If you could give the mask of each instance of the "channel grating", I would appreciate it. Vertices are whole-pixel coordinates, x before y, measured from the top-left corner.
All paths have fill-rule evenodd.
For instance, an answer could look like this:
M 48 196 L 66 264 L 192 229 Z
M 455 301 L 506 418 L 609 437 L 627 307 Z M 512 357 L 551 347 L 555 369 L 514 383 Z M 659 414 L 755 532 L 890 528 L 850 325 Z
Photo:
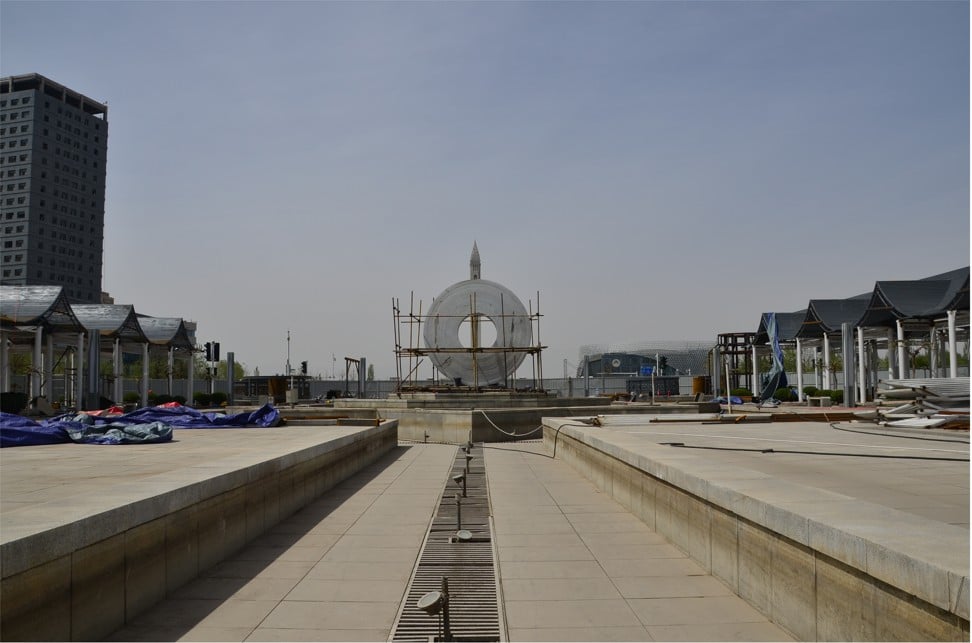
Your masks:
M 472 534 L 469 542 L 453 542 L 457 529 L 456 494 L 462 495 L 462 486 L 455 483 L 451 477 L 467 470 L 465 453 L 459 449 L 431 526 L 390 640 L 395 641 L 423 641 L 438 640 L 440 623 L 438 616 L 431 616 L 416 607 L 418 600 L 426 593 L 440 590 L 443 576 L 448 579 L 451 641 L 500 641 L 501 635 L 493 546 L 489 518 L 489 505 L 482 449 L 472 448 L 473 459 L 466 475 L 466 497 L 461 499 L 461 527 Z

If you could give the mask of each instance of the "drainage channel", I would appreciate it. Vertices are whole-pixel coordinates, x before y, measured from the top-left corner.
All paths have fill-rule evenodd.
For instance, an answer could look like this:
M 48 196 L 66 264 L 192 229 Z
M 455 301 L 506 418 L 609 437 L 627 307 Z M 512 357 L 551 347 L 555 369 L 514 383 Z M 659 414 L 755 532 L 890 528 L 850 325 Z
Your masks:
M 407 594 L 392 632 L 390 641 L 501 641 L 501 634 L 496 575 L 489 517 L 489 504 L 482 447 L 468 444 L 459 449 L 409 586 Z

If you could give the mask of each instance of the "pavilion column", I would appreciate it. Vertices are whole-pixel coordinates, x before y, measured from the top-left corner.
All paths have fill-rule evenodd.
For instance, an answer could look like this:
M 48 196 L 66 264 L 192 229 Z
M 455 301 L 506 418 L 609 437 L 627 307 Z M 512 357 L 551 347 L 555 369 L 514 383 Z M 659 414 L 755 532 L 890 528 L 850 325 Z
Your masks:
M 859 389 L 858 402 L 863 403 L 867 401 L 867 388 L 866 369 L 865 356 L 864 327 L 858 327 L 858 379 Z
M 752 356 L 752 369 L 751 391 L 753 395 L 760 395 L 761 391 L 759 384 L 758 372 L 757 349 L 755 344 L 751 346 Z
M 888 380 L 900 379 L 900 377 L 896 378 L 897 368 L 897 353 L 895 349 L 895 335 L 894 330 L 888 328 L 887 335 L 887 350 L 888 372 Z
M 6 335 L 0 330 L 0 392 L 8 392 L 11 388 L 11 376 L 9 358 L 9 352 Z
M 174 348 L 170 346 L 168 350 L 167 361 L 167 394 L 172 397 L 173 394 L 173 383 L 174 361 Z
M 929 335 L 929 366 L 930 376 L 935 378 L 939 377 L 938 368 L 938 334 L 934 325 L 932 324 Z
M 823 387 L 822 376 L 820 370 L 820 347 L 815 346 L 813 349 L 814 382 L 814 387 L 822 389 Z
M 99 331 L 91 331 L 88 335 L 88 376 L 86 388 L 86 396 L 83 400 L 83 409 L 88 410 L 94 410 L 100 408 L 100 398 L 102 397 L 101 364 L 101 337 Z
M 120 338 L 116 338 L 113 347 L 113 363 L 114 385 L 113 400 L 116 405 L 122 403 L 123 399 L 124 391 L 122 373 L 122 355 Z
M 949 377 L 954 378 L 958 377 L 957 348 L 957 341 L 956 324 L 957 310 L 947 310 L 948 322 L 949 364 Z
M 868 357 L 869 361 L 868 374 L 868 384 L 870 388 L 874 393 L 874 399 L 876 399 L 876 392 L 878 387 L 879 377 L 879 368 L 878 345 L 877 340 L 870 340 L 868 343 Z
M 83 331 L 78 333 L 76 356 L 75 359 L 75 407 L 80 410 L 83 408 L 84 392 L 84 371 L 85 365 L 84 360 L 85 348 Z
M 907 366 L 907 347 L 905 341 L 905 334 L 902 320 L 898 319 L 896 322 L 897 334 L 897 351 L 898 355 L 900 379 L 907 379 L 910 375 Z
M 46 353 L 44 361 L 44 381 L 43 388 L 45 397 L 49 402 L 53 401 L 53 377 L 54 355 L 54 349 L 53 334 L 48 334 L 47 338 Z
M 187 376 L 186 405 L 191 406 L 194 404 L 193 394 L 194 392 L 194 360 L 193 356 L 194 354 L 191 348 L 188 353 Z
M 43 327 L 39 326 L 35 329 L 34 348 L 31 372 L 30 391 L 30 397 L 33 398 L 41 395 L 41 370 L 43 362 Z
M 800 338 L 796 338 L 796 362 L 798 402 L 803 402 L 804 398 L 803 388 L 803 374 L 802 351 L 802 347 Z
M 824 332 L 823 337 L 824 363 L 823 367 L 824 389 L 828 390 L 832 390 L 831 369 L 831 356 L 829 335 Z
M 149 402 L 148 394 L 149 382 L 149 343 L 145 342 L 143 345 L 142 356 L 142 385 L 141 406 L 144 408 L 148 406 Z

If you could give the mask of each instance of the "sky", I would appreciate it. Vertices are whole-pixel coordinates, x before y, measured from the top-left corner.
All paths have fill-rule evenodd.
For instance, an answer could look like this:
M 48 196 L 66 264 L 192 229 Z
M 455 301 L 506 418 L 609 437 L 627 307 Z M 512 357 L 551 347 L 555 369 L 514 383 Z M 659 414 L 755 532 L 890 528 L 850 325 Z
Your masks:
M 448 285 L 468 278 L 471 245 L 479 244 L 483 278 L 501 283 L 540 313 L 544 373 L 549 377 L 577 367 L 580 346 L 716 340 L 717 333 L 755 331 L 762 312 L 802 310 L 810 299 L 847 297 L 871 290 L 876 280 L 920 278 L 969 265 L 969 3 L 951 2 L 28 2 L 0 2 L 0 76 L 37 72 L 110 106 L 103 289 L 141 314 L 195 320 L 199 342 L 216 340 L 252 373 L 284 373 L 289 344 L 292 365 L 307 360 L 311 374 L 343 375 L 344 357 L 365 357 L 379 379 L 395 375 L 393 300 L 430 304 Z

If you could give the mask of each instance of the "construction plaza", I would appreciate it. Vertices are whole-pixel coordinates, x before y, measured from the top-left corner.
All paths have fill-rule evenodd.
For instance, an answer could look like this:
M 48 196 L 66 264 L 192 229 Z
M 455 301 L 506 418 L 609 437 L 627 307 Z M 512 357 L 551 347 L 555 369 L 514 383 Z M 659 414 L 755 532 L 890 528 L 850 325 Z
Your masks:
M 812 395 L 792 402 L 756 403 L 729 395 L 688 394 L 646 395 L 572 397 L 510 386 L 517 369 L 529 358 L 541 383 L 539 304 L 525 306 L 506 287 L 481 279 L 475 245 L 470 279 L 446 288 L 428 311 L 394 302 L 400 389 L 384 398 L 341 399 L 328 403 L 287 403 L 204 413 L 178 405 L 40 421 L 5 413 L 0 458 L 0 636 L 3 640 L 234 641 L 544 641 L 969 640 L 969 378 L 956 374 L 956 333 L 968 334 L 968 276 L 922 283 L 920 291 L 947 303 L 926 308 L 932 323 L 897 324 L 899 337 L 932 332 L 936 376 L 915 379 L 902 352 L 891 375 L 875 379 L 877 362 L 860 371 L 857 402 Z M 838 321 L 817 303 L 807 311 L 763 317 L 770 351 L 810 326 L 829 356 L 828 334 Z M 6 327 L 12 338 L 43 349 L 42 333 L 22 326 L 35 309 L 24 306 L 25 319 Z M 879 340 L 897 348 L 888 331 L 857 334 L 862 365 Z M 845 394 L 854 398 L 853 344 L 844 321 Z M 422 360 L 431 361 L 446 383 L 429 388 L 413 378 Z M 724 384 L 739 376 L 729 366 L 738 356 L 727 343 Z M 776 358 L 765 391 L 783 381 Z

